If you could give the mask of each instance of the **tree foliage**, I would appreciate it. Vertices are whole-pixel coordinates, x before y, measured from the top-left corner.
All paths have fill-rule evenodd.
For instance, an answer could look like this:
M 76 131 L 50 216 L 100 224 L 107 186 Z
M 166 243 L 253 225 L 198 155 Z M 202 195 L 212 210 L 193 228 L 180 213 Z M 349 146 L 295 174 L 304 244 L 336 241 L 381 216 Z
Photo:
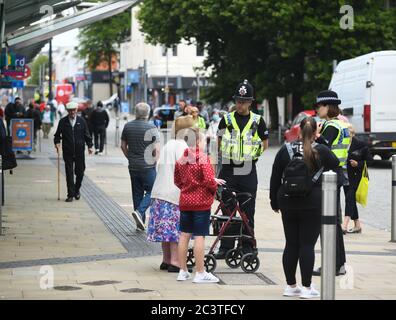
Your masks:
M 147 41 L 153 44 L 163 44 L 170 46 L 179 43 L 182 39 L 205 46 L 208 54 L 204 67 L 213 70 L 211 77 L 215 84 L 214 88 L 210 90 L 207 98 L 211 101 L 228 101 L 237 83 L 246 78 L 254 84 L 258 102 L 267 97 L 273 102 L 275 97 L 293 93 L 293 110 L 294 114 L 312 105 L 314 95 L 319 91 L 327 88 L 332 74 L 333 60 L 343 60 L 374 51 L 394 49 L 396 44 L 396 15 L 394 9 L 386 10 L 383 1 L 371 0 L 330 1 L 322 0 L 194 0 L 145 0 L 138 15 L 143 31 L 147 36 Z M 340 29 L 340 7 L 346 4 L 352 5 L 354 12 L 354 28 L 347 30 Z M 276 107 L 272 104 L 273 124 L 277 118 Z
M 131 28 L 131 15 L 129 10 L 118 15 L 99 21 L 80 29 L 78 55 L 79 57 L 87 60 L 87 64 L 90 69 L 93 70 L 99 65 L 105 61 L 110 67 L 111 65 L 112 57 L 119 54 L 119 45 L 123 42 L 130 36 Z M 110 79 L 112 79 L 111 74 L 111 66 L 109 69 Z M 110 90 L 112 95 L 112 86 L 110 80 Z
M 28 84 L 33 85 L 39 85 L 40 73 L 40 66 L 47 66 L 48 68 L 48 63 L 49 59 L 47 55 L 39 54 L 41 55 L 37 56 L 31 64 L 31 77 L 27 80 Z

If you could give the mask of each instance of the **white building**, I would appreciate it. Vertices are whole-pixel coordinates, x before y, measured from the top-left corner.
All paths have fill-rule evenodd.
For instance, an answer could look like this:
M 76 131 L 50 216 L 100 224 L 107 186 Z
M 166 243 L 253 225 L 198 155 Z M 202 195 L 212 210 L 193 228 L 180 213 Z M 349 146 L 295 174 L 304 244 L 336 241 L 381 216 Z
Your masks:
M 120 52 L 120 71 L 125 72 L 126 89 L 130 101 L 133 105 L 144 98 L 143 72 L 145 59 L 147 64 L 147 77 L 148 99 L 155 107 L 165 103 L 166 77 L 168 73 L 169 103 L 172 105 L 180 99 L 198 99 L 201 93 L 203 88 L 209 85 L 206 79 L 209 73 L 208 71 L 196 71 L 196 68 L 202 68 L 205 57 L 203 52 L 205 51 L 193 44 L 189 45 L 183 42 L 168 50 L 168 59 L 166 56 L 166 51 L 164 47 L 159 45 L 155 46 L 146 43 L 144 34 L 140 30 L 140 25 L 136 17 L 139 7 L 132 7 L 132 18 L 131 37 L 130 41 L 122 44 Z
M 76 96 L 82 97 L 86 94 L 84 72 L 84 60 L 79 59 L 76 55 L 76 50 L 74 46 L 58 46 L 53 52 L 53 65 L 55 76 L 55 84 L 60 84 L 66 82 L 75 84 L 76 88 Z

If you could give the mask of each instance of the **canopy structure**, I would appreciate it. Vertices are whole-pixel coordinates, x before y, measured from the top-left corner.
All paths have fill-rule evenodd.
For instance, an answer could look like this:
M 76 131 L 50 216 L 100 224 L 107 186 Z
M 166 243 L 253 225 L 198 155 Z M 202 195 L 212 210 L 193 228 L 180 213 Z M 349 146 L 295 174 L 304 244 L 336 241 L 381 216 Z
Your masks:
M 95 22 L 121 13 L 140 2 L 142 0 L 115 0 L 104 2 L 90 3 L 77 0 L 0 0 L 0 21 L 3 26 L 0 38 L 0 43 L 15 51 L 26 56 L 28 61 L 34 58 L 44 45 L 53 37 L 64 32 L 77 28 L 83 27 Z M 65 14 L 65 10 L 73 8 L 73 13 Z

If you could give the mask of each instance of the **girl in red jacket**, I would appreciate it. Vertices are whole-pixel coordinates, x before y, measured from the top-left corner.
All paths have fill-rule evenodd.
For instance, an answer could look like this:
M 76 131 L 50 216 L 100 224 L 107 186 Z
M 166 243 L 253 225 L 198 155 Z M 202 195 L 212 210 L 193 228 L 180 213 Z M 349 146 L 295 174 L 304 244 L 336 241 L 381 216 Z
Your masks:
M 191 275 L 187 270 L 186 260 L 189 241 L 192 235 L 194 236 L 194 253 L 196 265 L 196 273 L 193 282 L 198 283 L 218 282 L 220 280 L 212 274 L 205 271 L 204 264 L 205 236 L 209 235 L 210 215 L 211 206 L 213 203 L 217 185 L 222 185 L 226 182 L 220 179 L 216 179 L 213 168 L 208 157 L 204 152 L 205 148 L 205 135 L 197 129 L 187 129 L 180 133 L 184 135 L 189 148 L 185 150 L 184 155 L 176 163 L 174 180 L 175 184 L 181 191 L 179 204 L 180 210 L 180 229 L 181 233 L 178 246 L 178 252 L 181 265 L 179 274 L 177 278 L 178 281 L 184 281 L 190 279 Z

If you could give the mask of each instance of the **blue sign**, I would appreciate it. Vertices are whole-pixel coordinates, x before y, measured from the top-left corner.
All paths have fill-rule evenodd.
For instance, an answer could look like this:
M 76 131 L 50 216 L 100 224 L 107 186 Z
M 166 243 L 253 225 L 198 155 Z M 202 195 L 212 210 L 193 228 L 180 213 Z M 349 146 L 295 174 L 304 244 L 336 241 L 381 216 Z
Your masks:
M 121 112 L 124 113 L 129 113 L 129 103 L 127 102 L 121 102 Z
M 138 84 L 140 81 L 140 72 L 137 70 L 128 70 L 127 73 L 127 78 L 128 84 Z
M 34 130 L 33 119 L 12 119 L 11 122 L 12 151 L 33 151 L 33 131 Z
M 27 135 L 27 130 L 23 128 L 19 128 L 18 130 L 17 128 L 16 134 L 16 138 L 19 139 L 24 139 Z

